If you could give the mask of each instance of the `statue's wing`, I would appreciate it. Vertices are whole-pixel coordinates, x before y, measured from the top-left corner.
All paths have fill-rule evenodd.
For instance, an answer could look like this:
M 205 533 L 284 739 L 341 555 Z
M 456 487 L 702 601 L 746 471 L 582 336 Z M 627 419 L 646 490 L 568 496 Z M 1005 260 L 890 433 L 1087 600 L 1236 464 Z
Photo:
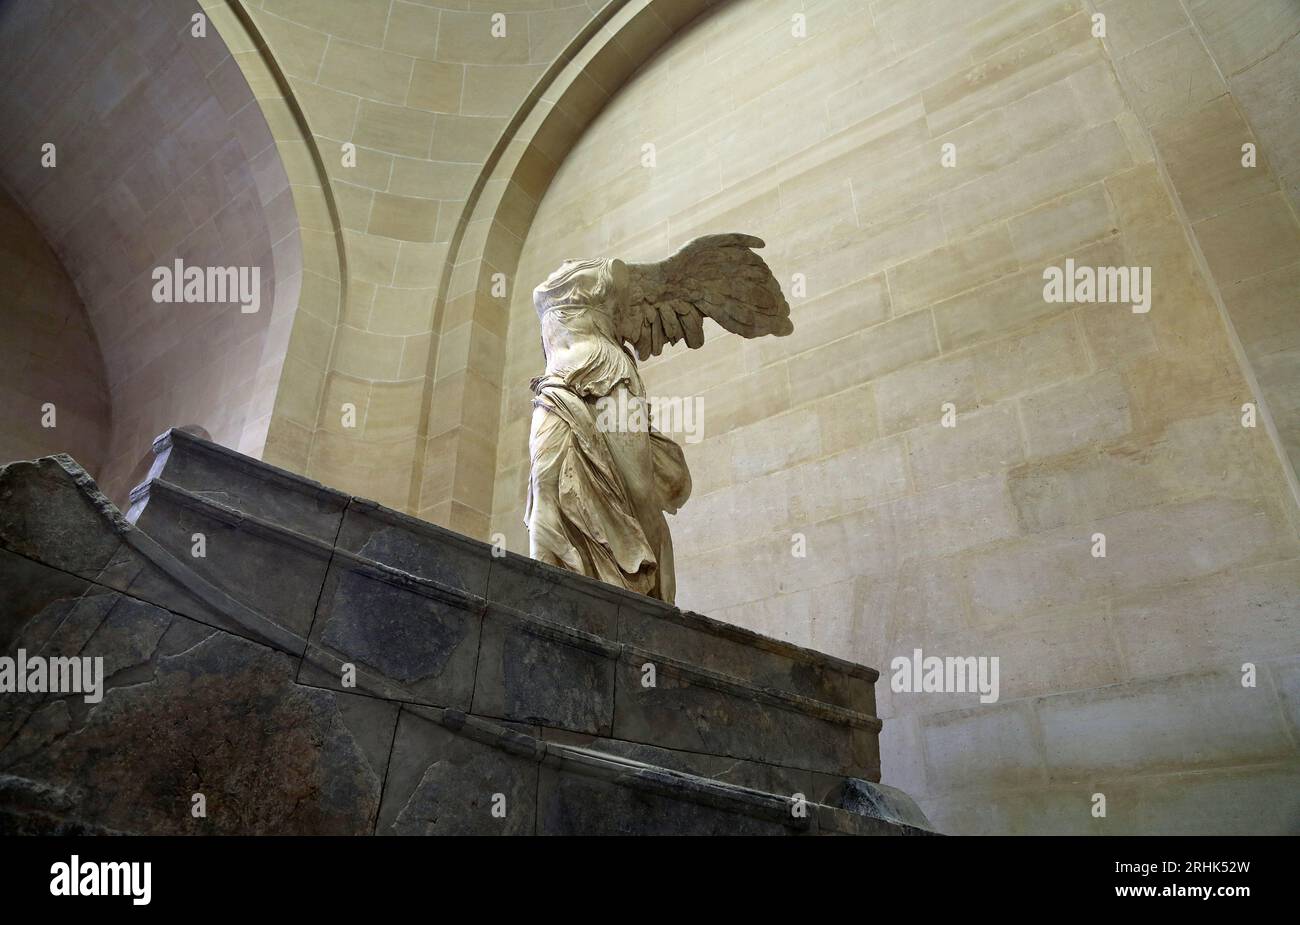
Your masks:
M 659 355 L 665 345 L 684 340 L 690 348 L 699 348 L 704 342 L 703 319 L 709 316 L 728 331 L 750 338 L 771 334 L 781 336 L 791 333 L 790 307 L 768 265 L 751 248 L 763 248 L 764 240 L 750 235 L 733 233 L 702 236 L 687 243 L 668 259 L 655 263 L 627 263 L 626 297 L 619 308 L 618 329 L 623 339 L 632 344 L 639 358 Z

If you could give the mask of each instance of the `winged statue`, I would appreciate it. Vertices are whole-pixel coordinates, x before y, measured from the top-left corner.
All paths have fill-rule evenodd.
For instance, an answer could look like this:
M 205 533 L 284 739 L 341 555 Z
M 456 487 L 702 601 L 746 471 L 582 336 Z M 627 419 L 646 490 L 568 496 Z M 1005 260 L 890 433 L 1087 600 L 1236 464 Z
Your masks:
M 692 482 L 680 445 L 651 426 L 609 426 L 602 421 L 597 406 L 615 399 L 633 411 L 625 420 L 651 420 L 636 360 L 660 354 L 665 346 L 683 341 L 692 349 L 704 345 L 704 318 L 711 318 L 725 330 L 748 338 L 791 334 L 790 307 L 769 267 L 754 250 L 765 245 L 759 237 L 736 233 L 698 236 L 658 263 L 633 263 L 611 258 L 567 260 L 533 291 L 546 363 L 544 374 L 532 380 L 534 407 L 530 435 L 530 477 L 525 517 L 532 558 L 672 603 L 675 593 L 673 550 L 665 513 L 675 513 L 689 498 Z

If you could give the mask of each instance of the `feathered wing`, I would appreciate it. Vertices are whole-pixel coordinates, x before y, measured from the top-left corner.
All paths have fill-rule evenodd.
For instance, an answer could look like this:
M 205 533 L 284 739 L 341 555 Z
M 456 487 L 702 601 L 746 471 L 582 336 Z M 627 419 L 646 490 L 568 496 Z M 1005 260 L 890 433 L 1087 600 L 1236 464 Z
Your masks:
M 626 297 L 621 301 L 616 324 L 621 337 L 633 346 L 640 359 L 660 354 L 664 346 L 684 340 L 691 349 L 701 347 L 704 341 L 703 318 L 712 318 L 726 330 L 750 339 L 768 334 L 783 336 L 791 333 L 790 307 L 768 265 L 751 249 L 764 247 L 764 240 L 750 235 L 733 233 L 708 235 L 693 239 L 665 260 L 655 263 L 627 263 Z

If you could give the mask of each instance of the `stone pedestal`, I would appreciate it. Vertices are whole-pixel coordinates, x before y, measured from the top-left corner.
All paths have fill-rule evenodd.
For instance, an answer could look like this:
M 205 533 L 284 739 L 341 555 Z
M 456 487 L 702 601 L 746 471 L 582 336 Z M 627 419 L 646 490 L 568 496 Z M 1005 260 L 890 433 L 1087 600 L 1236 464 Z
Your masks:
M 925 819 L 905 794 L 879 786 L 879 720 L 873 715 L 876 671 L 772 639 L 532 561 L 301 478 L 184 433 L 172 430 L 156 442 L 157 463 L 124 518 L 69 457 L 54 457 L 0 468 L 0 644 L 4 651 L 105 658 L 106 691 L 100 704 L 61 694 L 6 695 L 0 701 L 0 830 L 225 833 L 650 833 L 911 834 L 927 831 Z M 196 792 L 206 798 L 206 818 L 190 813 Z

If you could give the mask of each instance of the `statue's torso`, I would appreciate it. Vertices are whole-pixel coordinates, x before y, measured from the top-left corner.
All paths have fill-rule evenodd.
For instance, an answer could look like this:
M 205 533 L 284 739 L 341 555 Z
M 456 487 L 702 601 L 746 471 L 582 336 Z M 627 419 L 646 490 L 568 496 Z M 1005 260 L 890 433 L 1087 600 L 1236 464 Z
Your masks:
M 607 311 L 588 305 L 568 305 L 549 308 L 541 318 L 542 337 L 547 356 L 546 377 L 560 378 L 576 393 L 584 397 L 608 395 L 621 381 L 634 396 L 644 396 L 644 389 L 633 357 L 618 341 L 613 332 L 612 321 Z

